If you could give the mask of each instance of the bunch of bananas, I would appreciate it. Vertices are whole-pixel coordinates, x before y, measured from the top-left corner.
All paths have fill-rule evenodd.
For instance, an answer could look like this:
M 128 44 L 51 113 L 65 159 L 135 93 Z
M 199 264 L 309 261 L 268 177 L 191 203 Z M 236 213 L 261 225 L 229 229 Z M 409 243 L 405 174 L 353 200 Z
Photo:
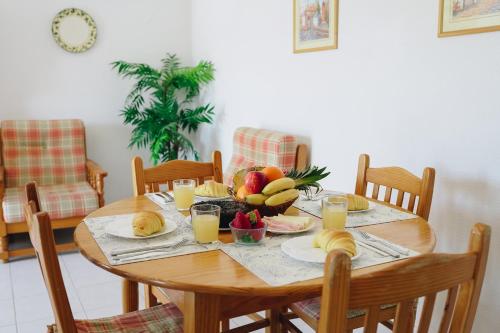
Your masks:
M 264 205 L 272 207 L 277 206 L 293 200 L 297 199 L 299 195 L 299 191 L 295 187 L 295 182 L 292 178 L 284 177 L 270 182 L 263 188 L 261 193 L 247 195 L 245 198 L 246 202 L 252 205 Z

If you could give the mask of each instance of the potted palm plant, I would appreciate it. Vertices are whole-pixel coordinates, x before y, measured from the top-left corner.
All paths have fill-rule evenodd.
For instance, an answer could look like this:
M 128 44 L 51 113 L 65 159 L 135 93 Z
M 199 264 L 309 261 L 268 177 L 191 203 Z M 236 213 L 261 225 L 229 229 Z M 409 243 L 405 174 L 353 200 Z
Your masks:
M 122 78 L 130 78 L 136 81 L 125 102 L 125 106 L 121 112 L 124 123 L 132 125 L 133 129 L 128 147 L 149 148 L 151 155 L 151 159 L 154 164 L 181 158 L 185 159 L 191 156 L 198 160 L 198 153 L 188 136 L 191 133 L 196 132 L 201 124 L 205 123 L 209 124 L 213 122 L 214 108 L 211 104 L 196 105 L 194 100 L 199 94 L 202 87 L 214 79 L 214 69 L 213 64 L 207 61 L 201 61 L 194 67 L 181 66 L 179 59 L 175 54 L 167 54 L 160 69 L 156 69 L 146 64 L 131 63 L 123 61 L 112 62 L 112 66 Z

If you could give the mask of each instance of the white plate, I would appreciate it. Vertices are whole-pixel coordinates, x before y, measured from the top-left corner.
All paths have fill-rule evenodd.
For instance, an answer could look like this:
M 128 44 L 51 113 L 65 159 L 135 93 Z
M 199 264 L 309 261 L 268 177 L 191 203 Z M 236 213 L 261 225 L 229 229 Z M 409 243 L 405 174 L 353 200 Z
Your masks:
M 370 201 L 369 202 L 369 207 L 367 209 L 363 210 L 348 211 L 349 214 L 354 214 L 366 212 L 373 210 L 376 206 L 376 204 Z
M 191 216 L 187 216 L 185 220 L 187 224 L 191 226 Z M 229 231 L 232 229 L 228 228 L 219 228 L 220 231 Z
M 281 244 L 281 248 L 284 253 L 293 258 L 297 260 L 308 262 L 317 263 L 325 263 L 327 253 L 319 248 L 315 248 L 312 246 L 314 235 L 310 235 L 308 236 L 302 236 L 293 238 L 286 241 Z M 361 256 L 362 252 L 361 248 L 358 245 L 357 250 L 357 255 L 352 257 L 351 260 L 355 260 Z
M 300 230 L 290 231 L 292 230 L 287 230 L 273 229 L 269 227 L 268 227 L 267 231 L 270 232 L 277 234 L 296 234 L 305 232 L 310 230 L 314 228 L 315 227 L 315 223 L 316 222 L 312 221 L 307 228 Z
M 175 222 L 171 221 L 165 217 L 165 225 L 162 230 L 149 236 L 141 237 L 142 236 L 137 236 L 133 233 L 132 222 L 134 214 L 128 216 L 124 216 L 117 220 L 109 223 L 106 227 L 106 233 L 117 237 L 131 239 L 145 239 L 157 237 L 171 232 L 177 229 L 177 225 Z

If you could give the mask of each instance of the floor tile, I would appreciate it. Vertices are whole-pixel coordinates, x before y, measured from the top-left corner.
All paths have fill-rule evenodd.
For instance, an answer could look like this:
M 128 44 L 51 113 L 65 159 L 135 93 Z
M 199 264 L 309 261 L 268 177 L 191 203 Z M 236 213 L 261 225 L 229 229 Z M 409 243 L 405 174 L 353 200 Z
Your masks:
M 0 294 L 0 300 L 11 300 L 12 298 L 12 286 L 10 272 L 10 265 L 8 264 L 1 264 L 0 262 L 0 279 L 1 283 Z
M 7 300 L 1 300 L 0 302 L 0 331 L 3 332 L 1 328 L 2 326 L 6 326 L 13 325 L 16 323 L 16 319 L 15 315 L 14 306 L 13 300 L 9 299 Z
M 40 293 L 25 297 L 16 297 L 14 301 L 15 304 L 16 318 L 17 323 L 25 323 L 40 320 L 44 318 L 50 318 L 53 322 L 53 312 L 48 294 L 46 293 Z M 84 312 L 79 300 L 76 295 L 68 294 L 68 296 L 73 313 L 84 313 Z
M 84 287 L 101 283 L 115 281 L 121 281 L 121 278 L 102 269 L 93 264 L 86 259 L 79 253 L 67 253 L 59 256 L 64 264 L 65 269 L 69 275 L 73 283 L 76 288 Z
M 87 318 L 90 319 L 96 319 L 114 316 L 122 314 L 122 308 L 120 303 L 114 304 L 116 305 L 102 307 L 85 310 Z
M 46 317 L 44 318 L 40 318 L 40 319 L 25 323 L 21 323 L 17 325 L 17 333 L 42 333 L 46 332 L 46 327 L 54 322 L 52 318 L 54 317 Z M 85 315 L 82 313 L 74 313 L 74 317 L 78 319 L 84 319 Z M 3 331 L 0 332 L 4 333 Z
M 1 326 L 0 328 L 0 332 L 5 333 L 17 333 L 17 329 L 16 325 L 12 325 L 8 326 Z
M 120 281 L 112 281 L 103 283 L 77 288 L 77 293 L 83 307 L 87 315 L 91 309 L 104 308 L 116 307 L 121 306 L 121 285 Z

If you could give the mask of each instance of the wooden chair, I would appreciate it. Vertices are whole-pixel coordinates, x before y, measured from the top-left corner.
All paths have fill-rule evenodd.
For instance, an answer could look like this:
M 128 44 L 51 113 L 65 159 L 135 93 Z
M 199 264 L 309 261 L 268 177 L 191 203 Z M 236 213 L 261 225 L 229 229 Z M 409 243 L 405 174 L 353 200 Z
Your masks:
M 345 252 L 336 250 L 329 253 L 325 266 L 325 275 L 322 293 L 319 320 L 317 324 L 319 333 L 344 333 L 351 329 L 347 316 L 351 309 L 363 309 L 366 313 L 363 325 L 365 333 L 377 332 L 377 326 L 381 319 L 381 305 L 386 304 L 397 304 L 394 332 L 400 333 L 413 332 L 413 326 L 407 326 L 413 311 L 414 299 L 424 297 L 423 308 L 418 327 L 418 333 L 427 333 L 429 329 L 437 293 L 443 291 L 447 291 L 447 298 L 438 333 L 464 333 L 471 332 L 483 282 L 488 255 L 491 230 L 489 226 L 484 224 L 476 224 L 470 233 L 468 252 L 461 254 L 427 254 L 402 261 L 388 269 L 351 281 L 351 260 Z M 293 332 L 301 332 L 287 319 L 286 315 L 282 315 L 281 320 L 287 328 Z
M 28 203 L 24 205 L 24 210 L 30 237 L 32 243 L 41 268 L 43 277 L 48 291 L 55 318 L 55 324 L 48 326 L 48 333 L 79 333 L 133 332 L 153 332 L 176 333 L 183 332 L 183 317 L 179 309 L 172 304 L 168 304 L 126 314 L 107 318 L 91 320 L 75 320 L 71 309 L 60 268 L 50 218 L 46 212 L 41 212 L 36 184 L 32 182 L 26 185 L 26 195 Z
M 428 220 L 431 207 L 435 176 L 435 169 L 426 166 L 421 179 L 408 171 L 400 167 L 392 167 L 370 168 L 370 157 L 366 154 L 361 154 L 359 159 L 355 193 L 363 196 L 367 196 L 367 183 L 373 183 L 373 189 L 371 198 L 378 200 L 379 196 L 380 186 L 385 186 L 384 201 L 390 204 L 393 190 L 397 190 L 397 198 L 394 204 L 415 213 L 424 219 Z M 405 194 L 409 194 L 407 207 L 403 207 L 405 200 Z M 418 197 L 418 204 L 415 211 L 415 204 Z
M 223 183 L 221 152 L 215 150 L 212 155 L 212 162 L 199 162 L 183 160 L 175 160 L 167 162 L 151 168 L 144 168 L 142 159 L 139 157 L 134 157 L 132 161 L 132 171 L 134 194 L 136 196 L 151 192 L 156 192 L 160 190 L 160 185 L 167 185 L 169 189 L 173 189 L 173 180 L 180 179 L 195 179 L 199 184 L 203 184 L 207 178 L 212 178 L 215 182 Z M 145 302 L 147 307 L 154 306 L 159 302 L 164 303 L 169 302 L 165 290 L 153 286 L 145 285 Z
M 82 121 L 74 119 L 62 120 L 2 120 L 0 127 L 0 200 L 0 259 L 5 263 L 12 257 L 33 255 L 34 251 L 32 247 L 25 248 L 9 249 L 9 239 L 11 235 L 29 232 L 23 213 L 24 199 L 24 185 L 30 181 L 36 181 L 39 186 L 41 206 L 51 215 L 53 229 L 73 228 L 88 214 L 104 205 L 104 178 L 108 175 L 98 164 L 87 158 L 85 143 L 85 129 Z M 76 249 L 75 242 L 70 242 L 56 245 L 58 252 Z
M 212 155 L 212 162 L 199 162 L 184 160 L 175 160 L 167 162 L 151 168 L 144 169 L 142 159 L 137 156 L 132 159 L 132 170 L 134 193 L 136 196 L 151 192 L 156 192 L 160 190 L 160 185 L 167 185 L 169 189 L 173 189 L 173 180 L 180 179 L 193 179 L 197 180 L 198 184 L 203 184 L 206 179 L 210 178 L 217 182 L 222 183 L 223 179 L 222 172 L 222 164 L 221 153 L 215 150 Z

